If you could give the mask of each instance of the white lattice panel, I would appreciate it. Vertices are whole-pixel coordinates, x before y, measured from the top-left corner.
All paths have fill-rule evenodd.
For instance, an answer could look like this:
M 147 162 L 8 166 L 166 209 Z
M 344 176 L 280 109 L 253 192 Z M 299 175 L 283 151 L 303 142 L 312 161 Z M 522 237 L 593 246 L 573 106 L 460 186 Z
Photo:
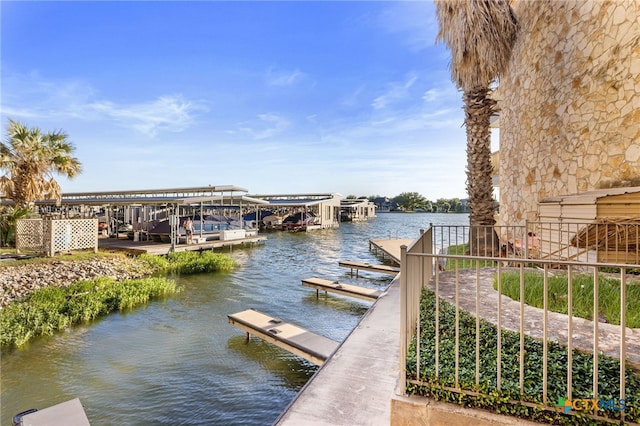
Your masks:
M 62 219 L 60 220 L 50 220 L 51 229 L 48 254 L 52 255 L 59 252 L 81 249 L 92 248 L 97 250 L 98 238 L 98 219 Z
M 18 251 L 23 250 L 33 250 L 45 252 L 50 256 L 56 253 L 73 250 L 91 248 L 97 251 L 98 243 L 98 219 L 69 219 L 53 220 L 31 219 L 21 219 L 16 222 L 16 247 Z
M 23 250 L 28 250 L 45 251 L 44 238 L 43 220 L 39 219 L 21 219 L 16 221 L 16 248 L 18 251 Z

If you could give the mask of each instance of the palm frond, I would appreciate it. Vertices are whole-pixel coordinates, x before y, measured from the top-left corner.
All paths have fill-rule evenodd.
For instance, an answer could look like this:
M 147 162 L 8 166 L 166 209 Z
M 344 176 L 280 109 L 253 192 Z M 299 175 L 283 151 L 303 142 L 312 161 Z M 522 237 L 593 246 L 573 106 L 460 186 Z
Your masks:
M 59 203 L 61 196 L 61 189 L 58 183 L 53 179 L 52 174 L 56 173 L 72 178 L 82 171 L 80 161 L 73 156 L 74 146 L 68 140 L 68 135 L 60 130 L 43 134 L 39 128 L 30 128 L 14 120 L 9 120 L 7 135 L 9 140 L 0 146 L 0 166 L 5 173 L 0 184 L 0 188 L 7 198 L 11 198 L 17 206 L 26 206 L 41 198 L 55 198 Z
M 481 87 L 486 87 L 502 73 L 507 65 L 511 56 L 512 48 L 517 36 L 519 26 L 508 0 L 436 0 L 436 11 L 440 29 L 437 40 L 442 40 L 449 48 L 452 56 L 450 65 L 453 81 L 458 88 L 465 90 Z

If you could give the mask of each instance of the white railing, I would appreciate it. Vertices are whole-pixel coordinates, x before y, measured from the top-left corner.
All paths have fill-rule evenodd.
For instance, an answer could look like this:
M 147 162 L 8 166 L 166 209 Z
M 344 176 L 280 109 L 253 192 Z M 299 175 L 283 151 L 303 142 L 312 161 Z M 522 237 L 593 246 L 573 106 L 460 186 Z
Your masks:
M 502 236 L 483 247 L 496 246 L 498 250 L 483 256 L 470 256 L 469 235 L 492 235 L 470 231 L 469 227 L 433 226 L 401 252 L 401 381 L 419 393 L 434 395 L 444 391 L 460 395 L 484 396 L 486 401 L 500 395 L 501 403 L 529 407 L 548 412 L 586 415 L 595 419 L 639 422 L 640 411 L 640 330 L 613 324 L 627 324 L 627 307 L 640 302 L 627 297 L 631 288 L 640 288 L 640 276 L 627 273 L 638 269 L 636 224 L 557 224 L 529 223 L 523 227 L 495 227 L 495 234 Z M 574 289 L 579 280 L 591 279 L 590 319 L 578 318 L 576 299 L 582 289 Z M 536 308 L 526 303 L 524 295 L 533 288 L 531 282 L 535 277 L 541 282 L 542 308 Z M 621 307 L 616 318 L 602 319 L 601 304 L 605 298 Z M 508 273 L 515 279 L 519 297 L 512 299 L 501 293 Z M 599 292 L 613 276 L 619 284 L 619 294 L 602 296 Z M 563 298 L 568 315 L 550 311 L 551 298 Z M 551 291 L 552 280 L 566 282 L 566 295 Z M 624 259 L 626 263 L 602 262 L 611 258 Z M 528 393 L 531 388 L 540 390 L 537 396 Z M 567 370 L 558 377 L 558 369 Z M 589 365 L 588 375 L 583 365 Z M 612 367 L 617 371 L 612 379 Z M 616 251 L 614 255 L 603 250 Z

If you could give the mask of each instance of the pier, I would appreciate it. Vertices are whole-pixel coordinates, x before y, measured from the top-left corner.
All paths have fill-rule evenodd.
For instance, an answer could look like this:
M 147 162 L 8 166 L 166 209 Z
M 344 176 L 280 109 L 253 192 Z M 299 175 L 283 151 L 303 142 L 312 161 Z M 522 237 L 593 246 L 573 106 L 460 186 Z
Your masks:
M 333 353 L 340 343 L 323 336 L 310 332 L 302 328 L 251 309 L 228 315 L 229 323 L 247 332 L 247 340 L 253 335 L 284 349 L 317 365 L 322 365 Z
M 318 298 L 320 290 L 324 290 L 326 295 L 327 292 L 331 292 L 343 295 L 370 301 L 375 301 L 382 295 L 383 291 L 363 287 L 320 278 L 313 277 L 302 280 L 302 285 L 316 289 L 316 295 Z
M 354 261 L 339 261 L 339 266 L 343 267 L 350 268 L 352 275 L 354 270 L 356 271 L 356 276 L 358 275 L 358 271 L 362 270 L 387 274 L 396 275 L 400 272 L 400 268 L 386 265 L 378 264 L 371 264 L 362 262 Z
M 399 375 L 400 325 L 398 320 L 400 313 L 400 298 L 399 279 L 396 278 L 388 289 L 372 306 L 353 331 L 330 358 L 306 385 L 274 424 L 287 426 L 310 425 L 389 425 L 391 401 Z
M 238 239 L 230 240 L 210 240 L 189 244 L 184 243 L 172 245 L 168 243 L 150 241 L 135 241 L 127 239 L 105 238 L 98 239 L 98 248 L 104 250 L 116 250 L 123 251 L 134 254 L 139 254 L 146 253 L 156 255 L 165 255 L 171 252 L 195 251 L 221 249 L 227 247 L 231 249 L 236 246 L 253 245 L 267 241 L 267 236 L 255 236 Z
M 384 259 L 389 258 L 399 265 L 401 253 L 400 247 L 404 245 L 408 247 L 413 243 L 414 239 L 371 239 L 369 242 L 369 250 L 380 256 Z

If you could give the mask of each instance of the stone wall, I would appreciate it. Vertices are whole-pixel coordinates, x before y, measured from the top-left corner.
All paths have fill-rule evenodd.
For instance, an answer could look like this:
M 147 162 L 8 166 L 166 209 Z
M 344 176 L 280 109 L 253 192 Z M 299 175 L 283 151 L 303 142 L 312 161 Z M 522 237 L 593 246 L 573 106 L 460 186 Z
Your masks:
M 500 223 L 515 224 L 537 219 L 537 201 L 545 197 L 581 192 L 611 186 L 614 181 L 630 181 L 640 178 L 640 0 L 515 0 L 512 5 L 522 28 L 508 71 L 501 79 L 498 94 L 500 109 Z

